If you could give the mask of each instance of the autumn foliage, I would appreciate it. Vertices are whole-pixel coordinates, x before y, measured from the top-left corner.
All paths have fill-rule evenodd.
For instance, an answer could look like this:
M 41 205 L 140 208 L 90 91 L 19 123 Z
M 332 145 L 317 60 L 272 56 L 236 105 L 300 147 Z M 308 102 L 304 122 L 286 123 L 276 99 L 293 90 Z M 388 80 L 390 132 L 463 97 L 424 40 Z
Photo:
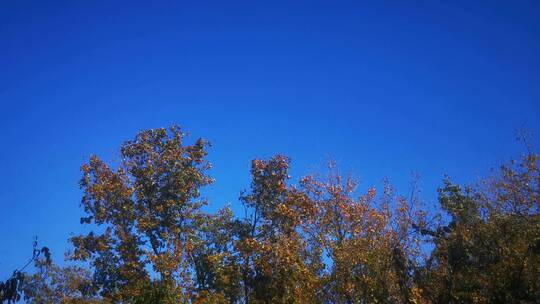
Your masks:
M 342 175 L 331 162 L 326 173 L 306 176 L 293 183 L 289 176 L 290 159 L 278 155 L 266 160 L 252 160 L 250 188 L 239 195 L 245 212 L 236 216 L 228 206 L 215 213 L 205 212 L 203 206 L 209 203 L 201 195 L 201 189 L 213 182 L 209 174 L 210 164 L 206 159 L 208 143 L 200 138 L 190 145 L 179 127 L 170 128 L 143 131 L 120 147 L 120 163 L 112 165 L 93 155 L 82 167 L 80 186 L 83 192 L 81 224 L 88 226 L 88 233 L 70 238 L 72 247 L 67 254 L 69 266 L 61 267 L 36 257 L 36 269 L 20 278 L 20 292 L 29 303 L 540 303 L 540 174 L 537 155 L 529 152 L 519 161 L 504 165 L 491 176 L 472 186 L 461 187 L 446 179 L 439 191 L 440 207 L 424 208 L 413 190 L 409 197 L 399 196 L 388 182 L 360 191 L 353 177 Z

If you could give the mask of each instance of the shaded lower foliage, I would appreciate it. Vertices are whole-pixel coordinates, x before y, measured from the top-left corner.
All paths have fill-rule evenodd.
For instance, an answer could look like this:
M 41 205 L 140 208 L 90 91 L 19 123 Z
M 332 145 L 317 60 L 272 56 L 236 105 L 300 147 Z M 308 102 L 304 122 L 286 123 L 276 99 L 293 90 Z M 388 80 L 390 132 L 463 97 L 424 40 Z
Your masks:
M 29 260 L 24 266 L 19 269 L 15 270 L 11 276 L 4 282 L 0 281 L 0 303 L 15 303 L 21 300 L 24 288 L 27 281 L 27 277 L 24 271 L 27 267 L 41 258 L 42 263 L 48 265 L 52 263 L 51 259 L 51 255 L 48 247 L 43 247 L 40 249 L 38 248 L 37 237 L 33 243 L 33 247 L 32 256 Z

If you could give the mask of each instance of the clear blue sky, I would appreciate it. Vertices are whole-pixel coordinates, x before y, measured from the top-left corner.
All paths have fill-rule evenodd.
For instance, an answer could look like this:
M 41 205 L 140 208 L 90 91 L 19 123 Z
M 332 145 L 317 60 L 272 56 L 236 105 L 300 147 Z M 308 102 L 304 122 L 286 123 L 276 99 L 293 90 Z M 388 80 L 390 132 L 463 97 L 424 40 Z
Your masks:
M 180 124 L 195 137 L 203 136 L 213 143 L 210 153 L 216 184 L 206 191 L 212 210 L 230 201 L 237 211 L 239 191 L 249 186 L 250 159 L 284 153 L 293 159 L 292 179 L 319 169 L 329 157 L 336 159 L 344 171 L 352 170 L 363 182 L 362 187 L 379 184 L 383 177 L 389 177 L 401 192 L 406 192 L 413 171 L 422 175 L 423 198 L 430 204 L 445 172 L 459 182 L 473 181 L 492 166 L 517 154 L 521 150 L 514 140 L 515 130 L 524 127 L 540 135 L 540 2 L 536 1 L 325 1 L 245 1 L 185 1 L 98 1 L 48 1 L 0 0 L 0 279 L 6 278 L 14 268 L 23 265 L 31 250 L 32 235 L 39 235 L 40 243 L 51 247 L 55 259 L 61 260 L 71 233 L 80 233 L 79 165 L 93 152 L 110 161 L 118 160 L 118 146 L 142 129 Z

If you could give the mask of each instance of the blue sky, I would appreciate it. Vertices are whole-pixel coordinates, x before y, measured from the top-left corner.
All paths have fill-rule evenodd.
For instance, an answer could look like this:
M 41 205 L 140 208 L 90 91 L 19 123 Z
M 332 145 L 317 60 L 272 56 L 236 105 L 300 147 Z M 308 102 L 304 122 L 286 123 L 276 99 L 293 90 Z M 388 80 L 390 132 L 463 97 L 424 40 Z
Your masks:
M 50 246 L 55 260 L 62 260 L 69 236 L 84 231 L 80 226 L 79 166 L 94 153 L 111 162 L 118 161 L 118 146 L 142 129 L 180 124 L 195 137 L 203 137 L 213 142 L 209 157 L 215 166 L 211 173 L 217 183 L 206 190 L 213 211 L 229 201 L 237 210 L 239 191 L 249 186 L 250 159 L 281 153 L 292 157 L 292 179 L 321 169 L 329 158 L 336 159 L 343 171 L 351 171 L 362 181 L 361 190 L 379 183 L 385 176 L 391 179 L 401 193 L 405 193 L 413 171 L 419 174 L 426 204 L 435 204 L 435 190 L 446 172 L 458 182 L 473 182 L 491 167 L 518 154 L 522 148 L 514 140 L 517 128 L 531 130 L 535 144 L 540 133 L 540 4 L 536 1 L 324 1 L 215 1 L 130 1 L 44 1 L 4 0 L 0 2 L 0 240 L 0 279 L 6 278 L 14 268 L 24 264 L 31 251 L 32 236 L 37 235 L 42 245 Z

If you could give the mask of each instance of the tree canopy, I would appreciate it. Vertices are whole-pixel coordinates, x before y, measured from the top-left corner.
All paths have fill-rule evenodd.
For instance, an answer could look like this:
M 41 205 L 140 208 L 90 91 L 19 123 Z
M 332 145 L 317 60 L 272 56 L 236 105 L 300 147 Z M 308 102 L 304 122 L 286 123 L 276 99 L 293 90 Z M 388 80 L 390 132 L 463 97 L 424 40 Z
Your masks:
M 252 161 L 250 187 L 239 195 L 246 212 L 236 216 L 228 206 L 214 213 L 205 212 L 203 206 L 209 203 L 201 195 L 201 190 L 214 181 L 209 174 L 211 166 L 206 157 L 209 144 L 202 138 L 189 143 L 185 133 L 177 126 L 143 131 L 120 147 L 120 163 L 110 165 L 97 156 L 92 156 L 81 167 L 82 210 L 81 224 L 87 226 L 87 233 L 69 238 L 72 247 L 67 253 L 67 266 L 61 267 L 51 261 L 48 249 L 35 249 L 31 261 L 35 267 L 33 271 L 18 270 L 5 282 L 0 282 L 0 302 L 12 303 L 21 299 L 28 303 L 369 303 L 540 303 L 540 185 L 539 156 L 530 151 L 517 160 L 504 165 L 477 184 L 461 186 L 446 178 L 438 191 L 440 207 L 429 211 L 421 205 L 414 191 L 411 197 L 400 196 L 387 181 L 360 194 L 356 179 L 341 174 L 334 164 L 330 163 L 327 172 L 306 176 L 295 182 L 289 176 L 290 159 L 282 155 Z

